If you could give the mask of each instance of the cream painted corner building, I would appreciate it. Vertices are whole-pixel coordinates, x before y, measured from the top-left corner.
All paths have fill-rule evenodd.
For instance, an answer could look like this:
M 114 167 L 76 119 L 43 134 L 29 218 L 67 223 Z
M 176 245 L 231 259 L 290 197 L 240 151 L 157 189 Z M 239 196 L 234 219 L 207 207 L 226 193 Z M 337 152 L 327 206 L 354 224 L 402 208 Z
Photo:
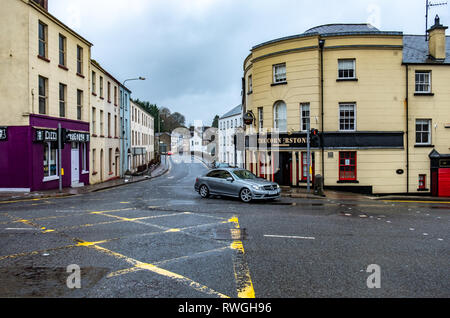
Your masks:
M 424 35 L 408 35 L 395 31 L 381 31 L 368 24 L 332 24 L 315 27 L 301 34 L 273 40 L 254 46 L 244 62 L 244 113 L 253 117 L 253 123 L 246 126 L 245 154 L 247 168 L 260 176 L 291 186 L 306 186 L 308 171 L 305 138 L 307 129 L 315 128 L 320 131 L 322 143 L 312 149 L 311 161 L 312 180 L 317 173 L 324 177 L 325 187 L 370 193 L 430 193 L 437 196 L 450 195 L 450 66 L 450 40 L 445 34 L 446 28 L 436 16 L 435 24 L 428 30 L 427 41 Z

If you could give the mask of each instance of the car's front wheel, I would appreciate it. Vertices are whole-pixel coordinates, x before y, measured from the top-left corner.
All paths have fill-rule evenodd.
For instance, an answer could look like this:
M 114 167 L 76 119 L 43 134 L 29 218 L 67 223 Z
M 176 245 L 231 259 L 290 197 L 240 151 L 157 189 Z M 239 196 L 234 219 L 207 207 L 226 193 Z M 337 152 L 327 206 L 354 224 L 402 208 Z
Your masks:
M 245 203 L 249 203 L 252 199 L 252 192 L 247 188 L 243 188 L 240 192 L 240 197 L 241 201 Z
M 199 190 L 199 193 L 202 198 L 208 198 L 209 196 L 209 190 L 207 186 L 206 185 L 202 185 Z

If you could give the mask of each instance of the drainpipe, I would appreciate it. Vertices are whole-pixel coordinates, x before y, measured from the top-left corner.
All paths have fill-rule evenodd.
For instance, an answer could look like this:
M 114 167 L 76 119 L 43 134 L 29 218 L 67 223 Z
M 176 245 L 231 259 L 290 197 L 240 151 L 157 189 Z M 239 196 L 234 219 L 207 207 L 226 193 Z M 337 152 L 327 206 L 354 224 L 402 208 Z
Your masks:
M 321 150 L 322 172 L 322 179 L 323 185 L 325 182 L 324 159 L 324 147 L 323 143 L 324 123 L 324 92 L 323 61 L 323 51 L 325 43 L 325 40 L 319 38 L 320 57 L 321 79 L 320 87 L 321 101 L 321 129 L 322 135 Z
M 409 75 L 408 64 L 405 64 L 406 70 L 406 97 L 405 101 L 406 115 L 406 171 L 406 176 L 407 180 L 406 187 L 406 192 L 409 193 Z

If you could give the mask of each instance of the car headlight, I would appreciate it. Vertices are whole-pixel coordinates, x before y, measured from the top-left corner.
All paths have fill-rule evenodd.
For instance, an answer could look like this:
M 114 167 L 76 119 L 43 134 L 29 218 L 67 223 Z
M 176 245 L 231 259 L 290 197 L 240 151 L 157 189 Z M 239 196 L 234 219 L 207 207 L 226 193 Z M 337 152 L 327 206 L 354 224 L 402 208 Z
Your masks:
M 277 183 L 277 189 L 280 189 L 280 187 Z
M 260 187 L 256 185 L 252 185 L 252 188 L 256 190 L 260 190 Z

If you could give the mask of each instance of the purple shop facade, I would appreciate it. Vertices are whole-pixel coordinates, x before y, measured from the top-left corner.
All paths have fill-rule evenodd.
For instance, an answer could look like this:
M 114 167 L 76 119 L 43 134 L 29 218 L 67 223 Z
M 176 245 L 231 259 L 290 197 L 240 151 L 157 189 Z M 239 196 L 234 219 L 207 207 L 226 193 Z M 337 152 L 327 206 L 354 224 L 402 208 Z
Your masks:
M 62 180 L 63 187 L 89 185 L 89 123 L 61 118 L 56 118 L 43 115 L 30 115 L 29 126 L 16 126 L 0 127 L 0 191 L 7 192 L 23 192 L 59 189 L 59 175 L 63 173 Z M 61 167 L 59 167 L 57 129 L 59 123 L 65 132 L 65 140 L 61 154 Z

